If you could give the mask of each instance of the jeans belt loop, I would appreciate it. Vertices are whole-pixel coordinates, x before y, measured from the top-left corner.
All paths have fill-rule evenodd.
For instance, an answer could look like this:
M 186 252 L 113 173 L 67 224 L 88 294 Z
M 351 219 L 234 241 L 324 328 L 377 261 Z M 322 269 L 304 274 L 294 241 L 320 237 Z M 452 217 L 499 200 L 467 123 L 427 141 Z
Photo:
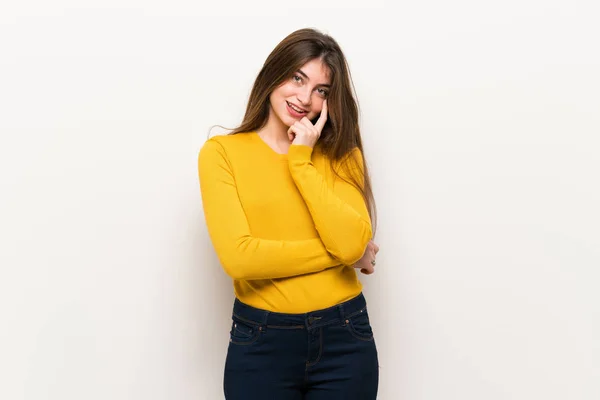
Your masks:
M 269 311 L 265 311 L 263 315 L 263 320 L 260 326 L 259 327 L 259 331 L 264 332 L 266 332 L 267 329 L 268 317 L 270 313 Z
M 341 323 L 342 321 L 342 326 L 345 326 L 346 324 L 346 319 L 344 309 L 342 304 L 341 303 L 338 307 L 340 315 Z

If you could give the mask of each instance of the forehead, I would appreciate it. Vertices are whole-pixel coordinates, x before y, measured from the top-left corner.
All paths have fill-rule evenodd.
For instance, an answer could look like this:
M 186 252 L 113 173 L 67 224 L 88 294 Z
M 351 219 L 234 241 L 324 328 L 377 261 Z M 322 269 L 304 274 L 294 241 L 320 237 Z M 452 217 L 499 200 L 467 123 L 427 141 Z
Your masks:
M 299 70 L 305 73 L 308 77 L 311 83 L 318 84 L 330 84 L 330 69 L 319 59 L 313 59 L 301 66 Z

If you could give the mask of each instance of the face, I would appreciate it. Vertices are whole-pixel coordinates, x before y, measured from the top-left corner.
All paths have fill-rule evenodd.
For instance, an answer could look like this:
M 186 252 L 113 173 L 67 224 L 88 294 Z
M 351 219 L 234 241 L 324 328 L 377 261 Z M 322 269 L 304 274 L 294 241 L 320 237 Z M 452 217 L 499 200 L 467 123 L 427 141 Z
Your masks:
M 323 101 L 327 98 L 329 87 L 331 83 L 329 69 L 320 59 L 315 59 L 306 63 L 295 72 L 292 77 L 284 82 L 271 93 L 270 98 L 270 114 L 269 118 L 276 118 L 288 127 L 305 117 L 311 120 L 319 116 L 323 105 Z

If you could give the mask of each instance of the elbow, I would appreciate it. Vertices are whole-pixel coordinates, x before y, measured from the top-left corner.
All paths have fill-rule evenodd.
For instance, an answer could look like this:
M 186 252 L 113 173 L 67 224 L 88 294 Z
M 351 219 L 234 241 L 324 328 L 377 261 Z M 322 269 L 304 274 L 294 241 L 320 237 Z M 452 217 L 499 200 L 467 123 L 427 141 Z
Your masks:
M 249 268 L 244 268 L 244 265 L 238 257 L 232 256 L 233 252 L 228 249 L 218 249 L 221 251 L 217 251 L 217 255 L 221 266 L 224 272 L 230 277 L 235 280 L 243 280 L 248 279 L 247 272 Z
M 364 254 L 366 247 L 359 251 L 357 250 L 360 248 L 349 249 L 346 252 L 337 254 L 333 256 L 338 259 L 342 263 L 345 265 L 353 265 L 361 259 Z
M 352 238 L 347 238 L 341 242 L 341 246 L 335 246 L 335 248 L 328 251 L 337 259 L 345 265 L 352 265 L 359 261 L 363 256 L 372 237 L 372 232 L 371 225 L 367 224 L 363 230 L 359 233 L 355 233 Z
M 217 250 L 218 257 L 221 265 L 226 274 L 235 280 L 247 280 L 260 279 L 262 278 L 261 267 L 265 261 L 256 257 L 253 252 L 248 249 L 248 242 L 247 238 L 243 238 L 234 246 L 229 245 L 221 247 Z
M 238 263 L 233 260 L 225 260 L 221 259 L 221 264 L 226 274 L 234 280 L 246 280 L 251 278 L 246 274 L 247 269 L 243 268 L 242 264 Z

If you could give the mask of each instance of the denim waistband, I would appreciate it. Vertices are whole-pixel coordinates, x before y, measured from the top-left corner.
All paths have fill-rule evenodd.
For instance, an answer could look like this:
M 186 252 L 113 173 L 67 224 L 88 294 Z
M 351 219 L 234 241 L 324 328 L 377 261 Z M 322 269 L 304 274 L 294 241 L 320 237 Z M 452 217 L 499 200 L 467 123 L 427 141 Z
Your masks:
M 273 312 L 253 307 L 242 302 L 236 298 L 234 302 L 233 311 L 233 316 L 258 326 L 276 328 L 297 328 L 301 327 L 314 328 L 330 324 L 338 321 L 342 321 L 355 315 L 366 311 L 367 306 L 365 298 L 361 291 L 359 295 L 349 300 L 325 309 L 317 310 L 305 313 L 294 314 Z

